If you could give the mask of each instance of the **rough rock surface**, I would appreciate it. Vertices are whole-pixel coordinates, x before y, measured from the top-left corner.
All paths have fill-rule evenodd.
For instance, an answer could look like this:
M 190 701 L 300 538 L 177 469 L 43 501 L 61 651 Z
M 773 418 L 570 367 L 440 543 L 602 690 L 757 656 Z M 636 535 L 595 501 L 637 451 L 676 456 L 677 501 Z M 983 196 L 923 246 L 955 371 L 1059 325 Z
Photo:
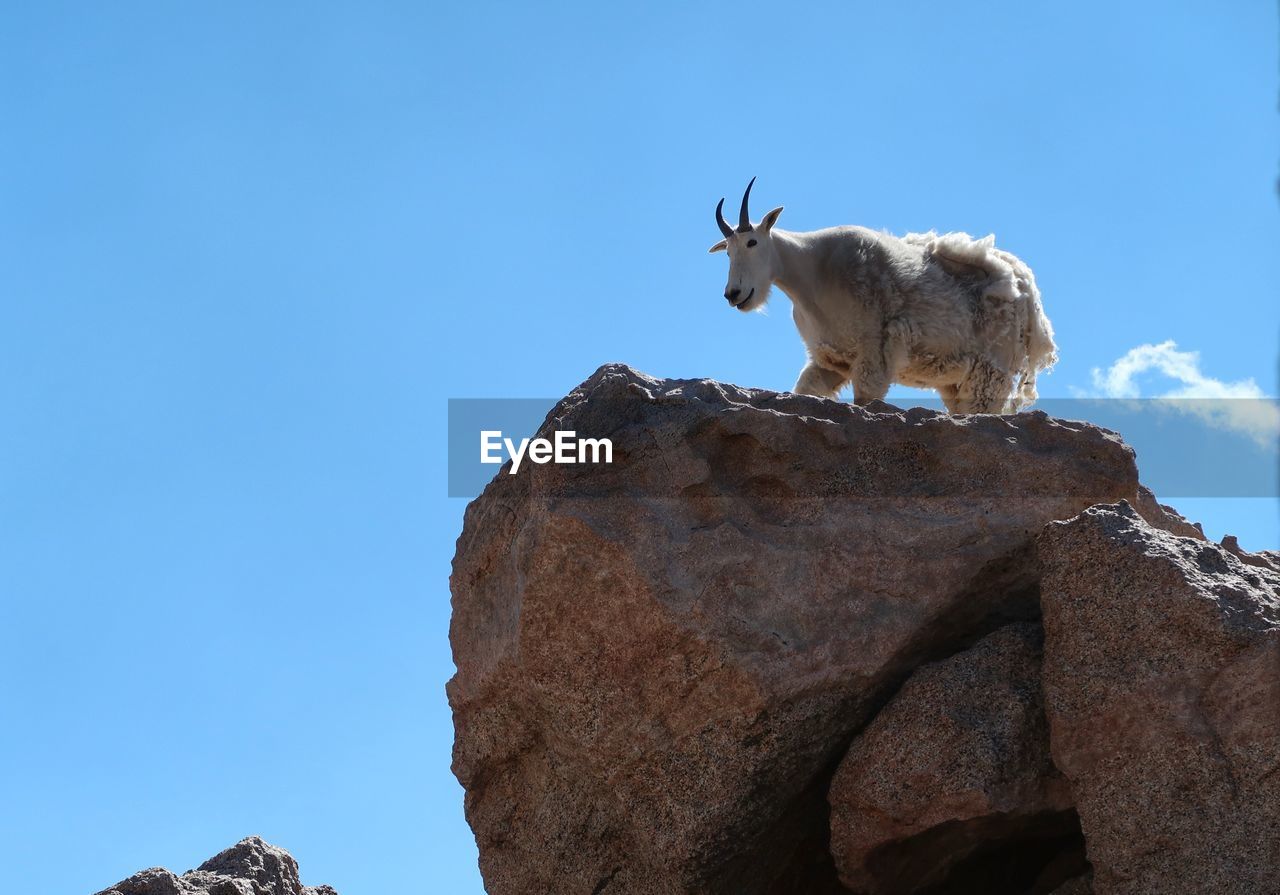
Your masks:
M 832 853 L 844 884 L 854 891 L 873 893 L 912 893 L 941 887 L 957 891 L 1017 891 L 1047 893 L 1085 869 L 1083 844 L 1067 783 L 1052 764 L 1040 682 L 1041 630 L 1034 622 L 1004 626 L 968 650 L 919 668 L 853 743 L 835 775 L 830 791 Z M 1065 858 L 1049 869 L 1051 855 Z
M 1202 540 L 1206 540 L 1201 524 L 1188 521 L 1175 508 L 1160 503 L 1153 492 L 1143 484 L 1138 487 L 1136 509 L 1140 514 L 1154 525 L 1173 534 Z
M 206 861 L 198 868 L 179 876 L 161 868 L 144 870 L 97 894 L 100 895 L 338 895 L 330 886 L 303 887 L 299 879 L 297 863 L 289 853 L 252 835 Z
M 1280 892 L 1280 574 L 1263 565 L 1249 565 L 1224 547 L 1170 536 L 1147 525 L 1130 506 L 1094 506 L 1073 520 L 1048 526 L 1038 540 L 1043 569 L 1042 599 L 1046 639 L 1043 675 L 1054 762 L 1071 781 L 1098 893 L 1213 893 L 1251 895 Z
M 1035 532 L 1097 503 L 1129 499 L 1161 526 L 1177 525 L 1153 500 L 1141 501 L 1133 453 L 1114 432 L 1033 412 L 1007 417 L 951 417 L 933 410 L 868 407 L 702 381 L 655 380 L 622 365 L 605 366 L 552 410 L 541 436 L 560 428 L 614 440 L 613 465 L 524 465 L 515 477 L 502 472 L 468 508 L 454 563 L 451 638 L 458 672 L 447 687 L 456 727 L 454 762 L 489 893 L 816 893 L 841 891 L 827 848 L 826 785 L 850 741 L 915 667 L 963 648 L 1010 621 L 1039 615 Z
M 1257 553 L 1251 553 L 1242 549 L 1236 537 L 1232 535 L 1226 535 L 1221 542 L 1221 547 L 1235 556 L 1245 564 L 1280 572 L 1280 554 L 1275 551 L 1264 551 Z

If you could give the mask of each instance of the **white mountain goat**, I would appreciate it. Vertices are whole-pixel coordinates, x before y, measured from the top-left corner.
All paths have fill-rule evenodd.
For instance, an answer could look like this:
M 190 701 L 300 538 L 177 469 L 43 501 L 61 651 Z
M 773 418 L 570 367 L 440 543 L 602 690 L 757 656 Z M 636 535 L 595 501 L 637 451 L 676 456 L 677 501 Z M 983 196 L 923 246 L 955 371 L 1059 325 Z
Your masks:
M 731 264 L 724 296 L 734 308 L 744 312 L 763 307 L 774 283 L 792 299 L 794 321 L 810 355 L 793 391 L 830 398 L 851 381 L 856 404 L 883 399 L 892 383 L 936 389 L 950 413 L 1014 413 L 1036 401 L 1036 376 L 1058 360 L 1051 324 L 1044 314 L 1032 271 L 1016 257 L 995 247 L 993 235 L 977 240 L 964 233 L 891 235 L 852 225 L 805 232 L 790 232 L 774 227 L 783 208 L 775 208 L 753 226 L 747 208 L 754 177 L 744 193 L 736 231 L 724 220 L 722 198 L 715 211 L 723 238 L 709 252 L 726 250 Z

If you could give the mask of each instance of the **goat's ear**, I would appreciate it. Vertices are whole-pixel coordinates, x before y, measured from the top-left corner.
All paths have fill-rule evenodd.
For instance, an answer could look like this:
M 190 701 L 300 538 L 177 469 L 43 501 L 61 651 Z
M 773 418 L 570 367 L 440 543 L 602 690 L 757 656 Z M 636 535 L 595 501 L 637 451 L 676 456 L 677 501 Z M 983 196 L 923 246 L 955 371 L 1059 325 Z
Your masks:
M 772 210 L 765 214 L 761 222 L 760 227 L 766 231 L 770 230 L 775 224 L 783 209 L 781 206 Z
M 720 251 L 725 251 L 727 248 L 727 240 L 721 240 L 709 248 L 708 253 L 714 253 Z

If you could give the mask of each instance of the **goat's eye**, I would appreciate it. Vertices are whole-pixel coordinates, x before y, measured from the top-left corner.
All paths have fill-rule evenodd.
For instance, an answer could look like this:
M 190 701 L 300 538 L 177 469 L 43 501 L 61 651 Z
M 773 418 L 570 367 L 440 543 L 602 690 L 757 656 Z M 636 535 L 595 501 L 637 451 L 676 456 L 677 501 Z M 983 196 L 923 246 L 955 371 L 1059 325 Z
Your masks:
M 753 247 L 757 244 L 757 240 L 751 239 L 746 243 L 747 247 Z

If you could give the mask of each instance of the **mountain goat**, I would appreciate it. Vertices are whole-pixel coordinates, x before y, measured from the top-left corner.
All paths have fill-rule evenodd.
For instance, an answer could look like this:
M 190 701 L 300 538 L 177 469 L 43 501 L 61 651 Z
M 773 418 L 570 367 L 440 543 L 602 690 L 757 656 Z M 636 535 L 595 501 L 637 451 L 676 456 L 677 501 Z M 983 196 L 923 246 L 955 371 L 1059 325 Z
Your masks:
M 1036 401 L 1036 375 L 1056 363 L 1057 351 L 1031 270 L 1016 257 L 995 247 L 993 235 L 977 240 L 964 233 L 911 233 L 901 238 L 854 225 L 792 233 L 775 227 L 782 208 L 771 209 L 757 225 L 750 222 L 748 204 L 753 178 L 743 197 L 736 230 L 723 217 L 724 198 L 716 207 L 716 220 L 724 237 L 708 251 L 727 251 L 731 265 L 724 295 L 733 308 L 745 312 L 763 307 L 775 283 L 793 302 L 793 319 L 810 356 L 793 391 L 830 398 L 851 381 L 856 404 L 883 399 L 892 383 L 936 389 L 951 413 L 1017 412 Z

